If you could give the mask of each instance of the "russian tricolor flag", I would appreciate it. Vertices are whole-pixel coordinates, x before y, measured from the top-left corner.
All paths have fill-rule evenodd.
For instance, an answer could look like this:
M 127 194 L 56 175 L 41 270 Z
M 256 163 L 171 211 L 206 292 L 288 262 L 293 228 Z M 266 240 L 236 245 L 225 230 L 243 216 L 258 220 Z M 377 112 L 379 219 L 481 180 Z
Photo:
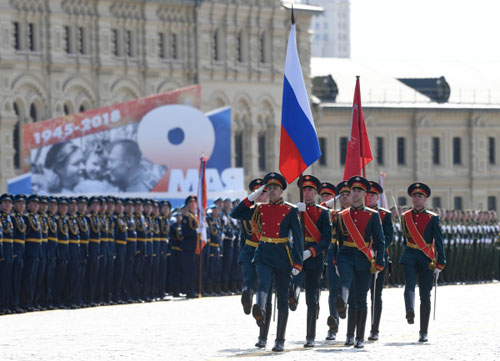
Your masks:
M 298 176 L 321 156 L 319 144 L 301 68 L 296 43 L 296 34 L 294 17 L 292 8 L 292 24 L 288 42 L 285 65 L 282 109 L 282 113 L 279 166 L 280 171 L 289 184 L 295 180 Z

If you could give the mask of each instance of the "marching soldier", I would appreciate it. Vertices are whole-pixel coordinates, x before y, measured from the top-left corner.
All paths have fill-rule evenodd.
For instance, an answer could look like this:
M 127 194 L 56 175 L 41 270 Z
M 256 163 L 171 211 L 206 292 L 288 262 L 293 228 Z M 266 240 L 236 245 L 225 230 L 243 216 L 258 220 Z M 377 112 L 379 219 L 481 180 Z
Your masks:
M 161 244 L 160 237 L 159 208 L 159 202 L 156 200 L 152 200 L 152 210 L 151 217 L 153 229 L 152 269 L 151 286 L 151 290 L 152 298 L 156 300 L 164 298 L 160 294 L 160 242 Z
M 114 289 L 114 274 L 116 253 L 115 234 L 115 228 L 113 223 L 114 217 L 115 199 L 112 195 L 104 198 L 107 203 L 106 211 L 105 215 L 107 224 L 107 251 L 106 255 L 107 259 L 106 264 L 106 277 L 104 289 L 104 300 L 107 304 L 111 303 L 112 296 Z
M 135 297 L 134 296 L 135 285 L 134 280 L 135 261 L 137 250 L 137 234 L 134 214 L 135 206 L 134 200 L 130 198 L 125 198 L 125 214 L 124 218 L 127 229 L 126 248 L 126 259 L 124 267 L 124 285 L 123 287 L 125 302 L 132 302 Z
M 78 211 L 76 215 L 77 225 L 78 223 L 80 241 L 79 245 L 80 249 L 80 262 L 78 278 L 78 286 L 76 299 L 78 300 L 77 306 L 82 306 L 84 298 L 84 294 L 86 285 L 86 278 L 88 265 L 89 247 L 90 230 L 88 221 L 86 217 L 87 210 L 88 204 L 88 198 L 84 196 L 77 197 L 78 205 Z
M 408 195 L 412 198 L 413 208 L 403 213 L 401 221 L 406 243 L 400 262 L 404 266 L 405 284 L 405 295 L 406 318 L 409 324 L 413 324 L 415 315 L 414 309 L 415 297 L 415 286 L 418 278 L 420 297 L 420 323 L 419 342 L 428 342 L 427 333 L 431 307 L 431 292 L 433 284 L 433 278 L 438 276 L 444 268 L 446 263 L 438 215 L 429 211 L 424 207 L 427 199 L 431 194 L 430 188 L 424 183 L 418 182 L 411 184 L 408 188 Z
M 241 202 L 233 211 L 231 217 L 242 220 L 247 220 L 260 218 L 257 227 L 261 237 L 254 256 L 259 282 L 257 296 L 257 303 L 253 305 L 252 313 L 259 327 L 265 326 L 266 314 L 273 310 L 266 307 L 268 295 L 273 279 L 275 279 L 278 299 L 278 315 L 277 334 L 273 351 L 281 353 L 284 349 L 286 327 L 288 316 L 288 292 L 290 284 L 290 273 L 297 275 L 302 269 L 303 247 L 303 236 L 296 206 L 284 202 L 281 196 L 287 185 L 285 178 L 279 173 L 269 173 L 264 178 L 264 184 Z M 269 195 L 269 204 L 254 203 L 263 192 L 265 187 Z M 291 231 L 293 238 L 293 244 L 289 238 Z M 259 216 L 253 216 L 257 212 Z
M 66 297 L 67 306 L 72 309 L 75 309 L 80 302 L 77 298 L 78 294 L 80 268 L 81 264 L 80 241 L 80 237 L 78 223 L 76 214 L 78 205 L 77 199 L 73 197 L 68 197 L 68 211 L 67 220 L 69 232 L 68 259 L 66 293 Z
M 364 337 L 367 314 L 367 293 L 370 285 L 371 273 L 375 274 L 384 268 L 384 237 L 378 212 L 364 206 L 364 200 L 366 193 L 370 186 L 369 182 L 359 175 L 349 178 L 348 185 L 351 189 L 352 207 L 338 212 L 338 228 L 339 250 L 336 258 L 341 279 L 340 295 L 337 299 L 337 307 L 340 318 L 345 318 L 346 307 L 349 295 L 349 289 L 353 281 L 355 285 L 356 299 L 356 335 L 355 348 L 364 348 Z
M 12 288 L 12 278 L 13 252 L 13 237 L 14 237 L 12 220 L 10 215 L 14 198 L 9 194 L 5 193 L 0 196 L 0 217 L 2 233 L 2 254 L 0 258 L 0 314 L 8 314 L 15 310 L 10 308 L 11 306 Z
M 87 303 L 92 306 L 96 306 L 96 296 L 98 285 L 99 265 L 100 251 L 101 235 L 99 213 L 101 203 L 98 197 L 93 196 L 89 200 L 89 211 L 87 215 L 87 222 L 89 225 L 89 247 L 86 291 L 87 299 Z
M 58 251 L 58 233 L 57 216 L 58 200 L 54 197 L 50 197 L 49 200 L 47 215 L 48 229 L 47 256 L 47 269 L 46 273 L 47 295 L 46 301 L 48 309 L 54 309 L 54 306 L 56 297 L 55 280 Z
M 237 230 L 235 227 L 230 215 L 231 211 L 232 204 L 230 199 L 226 198 L 223 203 L 223 209 L 221 215 L 222 222 L 223 226 L 222 263 L 221 278 L 221 282 L 222 292 L 226 294 L 231 294 L 231 287 L 230 283 L 232 263 L 233 259 L 233 246 L 235 238 L 236 238 Z
M 143 212 L 143 204 L 142 199 L 136 197 L 135 202 L 135 213 L 134 220 L 136 228 L 137 236 L 137 246 L 136 255 L 134 261 L 134 294 L 137 301 L 143 301 L 144 273 L 144 266 L 146 249 L 147 235 L 148 231 L 147 227 L 147 223 L 144 217 Z
M 199 224 L 196 214 L 197 214 L 197 196 L 191 195 L 185 199 L 185 210 L 183 213 L 181 224 L 183 241 L 182 242 L 182 267 L 183 287 L 187 298 L 195 298 L 194 287 L 194 272 L 196 268 L 195 263 L 195 254 L 198 238 L 197 232 Z
M 14 197 L 14 211 L 11 218 L 13 222 L 14 228 L 13 251 L 14 249 L 13 257 L 14 257 L 13 261 L 12 278 L 13 276 L 12 285 L 12 306 L 15 312 L 20 313 L 25 311 L 20 307 L 21 293 L 21 286 L 24 261 L 24 257 L 26 233 L 26 224 L 23 216 L 26 204 L 26 195 L 19 194 Z
M 98 303 L 101 305 L 105 304 L 106 300 L 106 288 L 108 276 L 107 272 L 108 270 L 108 265 L 110 248 L 109 243 L 109 224 L 106 211 L 107 211 L 107 201 L 105 197 L 99 197 L 100 204 L 99 213 L 100 228 L 100 232 L 99 263 L 98 275 L 96 287 L 97 287 L 97 295 Z
M 143 201 L 144 207 L 144 212 L 143 212 L 147 230 L 146 233 L 146 239 L 144 260 L 143 283 L 143 299 L 147 300 L 148 302 L 152 301 L 152 274 L 153 258 L 154 228 L 154 221 L 152 215 L 152 199 L 147 199 Z
M 68 201 L 67 197 L 59 197 L 58 204 L 58 213 L 56 217 L 57 221 L 58 239 L 57 255 L 55 279 L 55 306 L 61 308 L 67 308 L 64 305 L 68 275 L 67 273 L 69 257 L 69 226 L 67 217 L 68 205 Z
M 23 274 L 22 275 L 22 308 L 30 311 L 34 310 L 33 305 L 36 283 L 36 277 L 41 255 L 42 232 L 40 223 L 37 214 L 40 200 L 37 195 L 30 195 L 28 198 L 28 205 L 27 203 L 28 212 L 22 217 L 25 225 L 25 233 L 26 237 L 25 242 Z
M 382 292 L 385 282 L 387 270 L 389 267 L 389 248 L 392 243 L 393 237 L 392 213 L 388 210 L 380 207 L 378 207 L 378 202 L 383 191 L 383 189 L 377 182 L 370 181 L 370 187 L 365 198 L 366 206 L 374 210 L 378 211 L 381 220 L 385 243 L 386 263 L 385 267 L 378 275 L 376 279 L 372 276 L 370 287 L 372 304 L 374 302 L 376 303 L 372 307 L 373 313 L 370 333 L 368 340 L 374 341 L 378 340 L 380 319 L 381 319 L 382 305 Z
M 293 285 L 296 287 L 290 287 L 291 293 L 289 300 L 290 309 L 295 310 L 297 306 L 300 290 L 305 280 L 306 299 L 307 307 L 307 331 L 305 347 L 315 347 L 316 323 L 319 312 L 319 304 L 320 284 L 324 261 L 324 251 L 331 245 L 332 233 L 330 219 L 330 215 L 328 209 L 315 203 L 315 199 L 321 184 L 317 178 L 311 175 L 306 175 L 302 177 L 302 182 L 298 181 L 298 186 L 302 188 L 303 193 L 304 203 L 298 203 L 297 207 L 301 215 L 303 214 L 303 224 L 305 237 L 303 259 L 303 269 L 300 274 L 294 278 Z

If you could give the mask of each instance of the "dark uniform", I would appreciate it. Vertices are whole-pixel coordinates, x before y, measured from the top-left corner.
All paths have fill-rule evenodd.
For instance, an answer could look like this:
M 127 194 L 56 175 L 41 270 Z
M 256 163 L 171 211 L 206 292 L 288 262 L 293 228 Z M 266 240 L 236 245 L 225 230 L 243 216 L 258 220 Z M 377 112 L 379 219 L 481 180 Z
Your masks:
M 46 278 L 47 290 L 47 306 L 50 310 L 54 308 L 55 298 L 55 278 L 56 266 L 58 254 L 58 228 L 57 215 L 48 211 L 47 213 L 48 231 L 47 254 Z M 51 196 L 48 203 L 53 205 L 58 203 L 57 199 Z
M 136 212 L 134 217 L 137 235 L 137 249 L 135 258 L 134 263 L 134 294 L 137 299 L 141 300 L 143 296 L 144 284 L 144 268 L 146 249 L 146 245 L 148 233 L 147 223 L 142 213 L 138 213 Z M 139 199 L 135 199 L 135 205 L 142 205 L 142 199 L 137 198 Z
M 86 287 L 87 303 L 94 305 L 96 304 L 96 293 L 98 285 L 99 264 L 101 236 L 100 225 L 100 221 L 98 213 L 92 211 L 87 214 L 87 222 L 89 225 L 89 251 L 87 265 L 87 282 Z M 96 203 L 100 204 L 101 202 L 98 197 L 91 197 L 89 200 L 89 205 Z
M 124 268 L 124 278 L 123 285 L 124 301 L 131 302 L 134 298 L 134 291 L 135 287 L 134 278 L 135 261 L 137 250 L 137 236 L 135 220 L 133 210 L 130 206 L 134 207 L 134 200 L 128 197 L 125 201 L 125 206 L 129 206 L 130 212 L 125 214 L 124 219 L 127 228 L 126 249 L 126 258 Z
M 13 256 L 13 239 L 14 235 L 13 230 L 13 225 L 10 214 L 6 213 L 4 210 L 0 210 L 0 217 L 2 232 L 2 255 L 0 263 L 0 313 L 10 313 L 12 290 L 12 278 Z M 4 193 L 0 198 L 0 203 L 9 202 L 13 203 L 14 200 L 12 195 Z
M 182 270 L 183 288 L 187 298 L 195 298 L 194 287 L 195 274 L 196 269 L 195 262 L 195 255 L 198 239 L 198 235 L 197 231 L 199 226 L 198 220 L 195 214 L 187 210 L 182 217 L 181 225 L 183 241 L 182 242 Z M 197 197 L 192 195 L 186 198 L 185 203 L 186 207 L 190 201 L 197 201 Z
M 306 343 L 303 347 L 314 347 L 315 343 L 316 327 L 316 322 L 319 311 L 319 304 L 320 282 L 323 269 L 324 259 L 324 252 L 331 243 L 332 228 L 328 209 L 313 202 L 305 204 L 306 212 L 299 212 L 303 218 L 304 234 L 304 250 L 309 251 L 310 255 L 303 263 L 303 270 L 298 276 L 294 277 L 293 283 L 295 287 L 291 289 L 292 293 L 289 299 L 290 309 L 295 310 L 297 306 L 299 293 L 305 281 L 307 312 L 307 326 Z M 311 175 L 305 175 L 302 179 L 302 185 L 299 180 L 298 186 L 304 188 L 311 188 L 317 191 L 320 186 L 320 181 L 315 177 Z
M 46 307 L 47 290 L 46 277 L 47 256 L 48 238 L 48 221 L 46 213 L 39 210 L 37 214 L 41 227 L 42 237 L 41 248 L 41 252 L 38 266 L 37 271 L 35 285 L 35 291 L 33 303 L 35 308 L 42 309 Z M 49 200 L 47 196 L 40 196 L 40 204 L 48 204 Z
M 113 302 L 123 303 L 124 291 L 124 276 L 127 257 L 127 248 L 128 230 L 126 218 L 123 213 L 118 213 L 115 209 L 115 213 L 113 216 L 113 223 L 115 244 L 116 258 L 114 264 L 114 271 L 113 294 L 112 298 Z M 118 198 L 115 201 L 115 205 L 123 203 L 122 199 Z
M 69 259 L 69 226 L 67 216 L 59 211 L 56 217 L 57 221 L 58 237 L 58 254 L 56 263 L 55 284 L 55 302 L 56 306 L 64 308 L 63 304 L 65 300 L 66 289 L 68 274 L 67 272 Z M 59 206 L 68 204 L 68 199 L 65 197 L 60 197 L 58 201 Z
M 80 240 L 79 246 L 80 248 L 80 261 L 78 279 L 77 283 L 78 285 L 77 293 L 76 297 L 77 301 L 77 306 L 81 306 L 85 297 L 86 283 L 86 278 L 88 266 L 89 246 L 90 230 L 88 221 L 85 214 L 77 212 L 76 219 L 78 224 Z M 78 197 L 78 203 L 88 204 L 88 200 L 86 196 Z
M 405 300 L 406 316 L 408 323 L 412 324 L 414 321 L 415 286 L 418 278 L 420 297 L 420 342 L 426 342 L 431 306 L 431 292 L 433 285 L 434 272 L 436 268 L 440 270 L 444 269 L 446 262 L 444 251 L 440 224 L 440 220 L 438 215 L 423 208 L 419 210 L 412 208 L 404 213 L 401 218 L 403 233 L 405 238 L 406 244 L 401 257 L 400 263 L 404 265 L 405 287 Z M 429 187 L 423 183 L 417 182 L 409 186 L 408 191 L 410 197 L 418 193 L 423 194 L 426 198 L 431 195 L 431 191 Z
M 14 211 L 11 218 L 14 226 L 13 253 L 12 286 L 12 306 L 17 312 L 21 312 L 24 310 L 20 307 L 22 278 L 24 263 L 24 257 L 26 233 L 26 225 L 23 214 L 17 211 Z M 16 195 L 14 198 L 15 203 L 20 202 L 26 202 L 26 197 L 23 195 Z
M 208 253 L 207 272 L 208 276 L 206 286 L 206 290 L 208 294 L 213 294 L 216 292 L 220 291 L 221 256 L 221 240 L 222 228 L 220 216 L 214 216 L 211 212 L 206 218 L 208 226 Z M 213 210 L 218 206 L 213 205 L 209 208 Z
M 259 213 L 260 221 L 257 227 L 262 235 L 255 253 L 254 260 L 256 264 L 259 283 L 257 297 L 257 302 L 253 307 L 252 313 L 259 327 L 264 327 L 266 314 L 272 311 L 266 307 L 269 290 L 274 277 L 276 284 L 278 303 L 278 315 L 277 336 L 273 351 L 283 351 L 288 313 L 288 293 L 290 282 L 290 272 L 294 269 L 300 272 L 302 268 L 303 248 L 303 237 L 297 209 L 294 205 L 283 202 L 282 198 L 276 201 L 265 204 L 255 204 L 246 197 L 233 211 L 231 216 L 237 219 L 244 220 L 256 219 L 255 212 Z M 264 182 L 267 186 L 274 184 L 285 190 L 287 183 L 283 176 L 277 173 L 269 173 L 264 178 Z M 292 232 L 293 242 L 289 241 L 290 231 Z
M 24 222 L 26 226 L 26 233 L 24 256 L 24 263 L 22 281 L 22 308 L 29 310 L 33 310 L 33 303 L 35 292 L 37 271 L 41 256 L 41 251 L 42 235 L 41 224 L 36 213 L 29 211 L 24 216 Z M 39 204 L 40 200 L 38 196 L 32 194 L 28 199 L 28 203 L 34 202 Z
M 66 216 L 69 233 L 68 256 L 68 260 L 66 284 L 66 294 L 65 299 L 68 307 L 75 309 L 80 302 L 77 298 L 78 294 L 80 268 L 81 264 L 80 241 L 79 229 L 76 212 L 74 213 L 70 213 Z M 76 207 L 77 199 L 73 197 L 68 197 L 68 203 Z
M 114 206 L 115 198 L 111 196 L 105 198 L 106 203 L 107 201 L 108 206 L 105 215 L 106 220 L 107 224 L 107 251 L 105 257 L 107 258 L 106 263 L 105 279 L 104 290 L 104 302 L 109 303 L 111 302 L 113 292 L 114 288 L 114 265 L 116 256 L 116 252 L 115 233 L 114 235 L 115 228 L 113 222 L 114 217 L 113 210 L 109 207 Z
M 339 237 L 339 250 L 336 257 L 341 280 L 340 297 L 337 298 L 337 307 L 340 317 L 344 319 L 351 284 L 354 280 L 356 296 L 356 339 L 355 348 L 364 348 L 364 334 L 367 315 L 367 304 L 366 300 L 371 278 L 371 272 L 381 271 L 384 267 L 385 257 L 384 237 L 378 212 L 366 207 L 363 204 L 357 208 L 353 206 L 338 213 L 338 226 L 337 233 Z M 360 176 L 355 176 L 349 179 L 348 184 L 351 189 L 357 188 L 367 191 L 370 186 L 368 181 Z M 347 340 L 345 344 L 350 345 L 352 340 Z
M 230 212 L 222 211 L 221 217 L 223 230 L 222 253 L 221 285 L 223 293 L 231 293 L 232 287 L 231 282 L 231 273 L 233 261 L 234 248 L 234 244 L 238 231 L 231 217 Z
M 389 267 L 389 247 L 391 246 L 393 239 L 393 231 L 392 214 L 389 210 L 375 206 L 371 208 L 379 212 L 380 219 L 381 219 L 384 236 L 385 245 L 386 261 L 384 269 L 379 273 L 375 283 L 375 276 L 372 276 L 370 287 L 372 303 L 376 303 L 372 307 L 373 312 L 369 340 L 373 341 L 378 340 L 379 327 L 382 309 L 382 292 L 385 282 L 387 271 Z M 377 194 L 381 196 L 383 192 L 382 188 L 377 182 L 370 181 L 370 188 L 368 192 Z
M 169 273 L 169 282 L 173 296 L 178 298 L 180 291 L 183 277 L 182 268 L 183 237 L 182 230 L 182 220 L 180 212 L 176 211 L 172 214 L 176 221 L 170 225 L 170 259 L 169 266 L 170 264 Z
M 168 262 L 168 256 L 170 253 L 169 244 L 170 222 L 168 216 L 162 215 L 158 218 L 159 228 L 160 233 L 159 236 L 160 243 L 159 258 L 159 273 L 160 271 L 159 279 L 160 287 L 159 285 L 160 298 L 164 298 L 166 294 L 167 290 L 168 270 L 169 265 Z M 164 205 L 168 205 L 169 209 L 171 209 L 170 201 L 161 201 L 159 205 L 160 209 L 164 207 Z

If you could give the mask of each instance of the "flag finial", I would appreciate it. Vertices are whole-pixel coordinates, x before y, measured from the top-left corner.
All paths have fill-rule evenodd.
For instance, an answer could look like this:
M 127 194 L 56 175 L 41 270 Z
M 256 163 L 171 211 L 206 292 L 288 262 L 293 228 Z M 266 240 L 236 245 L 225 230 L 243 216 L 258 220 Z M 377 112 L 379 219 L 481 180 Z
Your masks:
M 358 75 L 356 75 L 356 78 L 359 79 L 361 77 Z
M 294 13 L 293 3 L 292 2 L 291 9 L 291 23 L 294 24 L 295 24 L 295 20 Z

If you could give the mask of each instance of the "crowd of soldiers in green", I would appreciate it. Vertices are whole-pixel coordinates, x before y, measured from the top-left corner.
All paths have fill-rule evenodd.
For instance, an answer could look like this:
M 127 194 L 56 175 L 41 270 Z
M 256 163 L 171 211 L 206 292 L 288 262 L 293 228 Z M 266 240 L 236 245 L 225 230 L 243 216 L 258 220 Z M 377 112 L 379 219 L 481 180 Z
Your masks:
M 447 260 L 446 271 L 441 273 L 439 280 L 439 284 L 488 282 L 495 279 L 500 281 L 500 225 L 495 211 L 461 210 L 446 210 L 438 208 L 431 210 L 440 215 L 441 223 L 441 229 Z M 404 247 L 404 237 L 400 223 L 400 215 L 410 207 L 398 207 L 398 213 L 393 206 L 392 210 L 394 227 L 394 241 L 390 247 L 390 258 L 392 262 L 387 282 L 391 285 L 404 285 L 402 265 L 398 262 Z

